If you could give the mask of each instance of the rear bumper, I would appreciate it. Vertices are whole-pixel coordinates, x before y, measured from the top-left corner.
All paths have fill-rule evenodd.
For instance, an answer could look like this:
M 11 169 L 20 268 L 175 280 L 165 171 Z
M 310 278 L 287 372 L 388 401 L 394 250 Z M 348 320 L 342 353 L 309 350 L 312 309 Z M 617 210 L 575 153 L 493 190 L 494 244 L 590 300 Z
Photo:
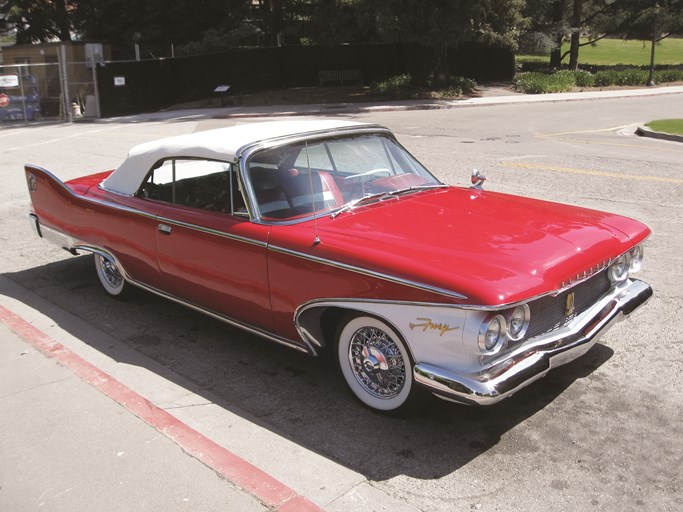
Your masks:
M 642 281 L 633 280 L 607 301 L 598 305 L 576 324 L 569 326 L 544 336 L 540 336 L 514 351 L 481 372 L 474 374 L 458 374 L 430 364 L 416 364 L 413 370 L 415 381 L 442 398 L 468 404 L 489 405 L 499 401 L 546 375 L 551 369 L 570 362 L 585 354 L 612 325 L 628 315 L 648 300 L 653 294 L 651 287 Z

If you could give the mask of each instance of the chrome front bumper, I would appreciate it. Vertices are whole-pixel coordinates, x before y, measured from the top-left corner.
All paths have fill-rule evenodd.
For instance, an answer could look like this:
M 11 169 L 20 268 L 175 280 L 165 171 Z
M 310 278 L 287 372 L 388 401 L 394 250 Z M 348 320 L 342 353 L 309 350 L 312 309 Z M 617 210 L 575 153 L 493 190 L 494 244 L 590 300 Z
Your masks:
M 480 373 L 470 374 L 458 374 L 433 365 L 418 363 L 413 370 L 415 381 L 443 399 L 469 404 L 486 405 L 495 403 L 513 394 L 517 391 L 546 375 L 551 369 L 570 362 L 585 354 L 612 325 L 626 316 L 648 300 L 653 294 L 651 287 L 642 281 L 635 280 L 630 282 L 616 295 L 588 315 L 575 325 L 531 340 Z

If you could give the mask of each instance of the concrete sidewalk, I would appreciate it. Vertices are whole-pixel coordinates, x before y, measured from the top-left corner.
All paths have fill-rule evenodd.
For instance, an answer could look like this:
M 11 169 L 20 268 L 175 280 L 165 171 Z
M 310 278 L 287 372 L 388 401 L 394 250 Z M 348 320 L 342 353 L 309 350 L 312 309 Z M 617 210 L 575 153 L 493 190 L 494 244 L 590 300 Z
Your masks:
M 367 103 L 309 104 L 228 107 L 220 108 L 192 108 L 178 109 L 113 118 L 87 121 L 103 123 L 118 122 L 116 123 L 151 121 L 190 121 L 210 118 L 221 119 L 275 118 L 297 116 L 306 116 L 325 117 L 354 114 L 370 114 L 377 112 L 427 110 L 436 110 L 473 107 L 553 102 L 588 101 L 606 99 L 647 97 L 653 96 L 683 94 L 683 85 L 644 88 L 543 94 L 517 94 L 449 100 L 403 100 Z
M 116 510 L 157 511 L 217 510 L 264 511 L 269 509 L 254 497 L 221 478 L 216 472 L 185 453 L 178 445 L 79 378 L 70 370 L 45 355 L 0 323 L 0 457 L 0 510 L 16 512 L 42 510 L 75 512 Z
M 257 418 L 222 402 L 205 390 L 117 340 L 8 279 L 0 275 L 0 432 L 0 510 L 19 512 L 38 509 L 75 512 L 138 510 L 220 510 L 298 512 L 341 512 L 361 507 L 368 511 L 416 512 L 415 509 L 372 486 L 365 476 L 309 450 L 261 425 Z
M 469 107 L 553 102 L 582 101 L 616 98 L 630 98 L 683 93 L 683 86 L 662 86 L 664 87 L 633 89 L 622 89 L 603 91 L 591 91 L 545 94 L 520 94 L 493 96 L 448 100 L 405 100 L 390 102 L 320 105 L 276 106 L 258 107 L 236 107 L 217 114 L 213 117 L 225 118 L 291 116 L 296 115 L 332 115 L 344 113 L 371 113 L 375 112 L 448 109 Z

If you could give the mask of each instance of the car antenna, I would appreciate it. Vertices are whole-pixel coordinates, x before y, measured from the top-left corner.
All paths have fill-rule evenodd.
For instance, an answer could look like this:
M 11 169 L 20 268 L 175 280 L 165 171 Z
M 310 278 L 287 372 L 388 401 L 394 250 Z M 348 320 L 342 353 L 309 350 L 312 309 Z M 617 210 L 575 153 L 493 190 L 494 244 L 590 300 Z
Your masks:
M 311 169 L 310 162 L 308 144 L 306 140 L 305 145 L 309 183 L 311 195 L 312 206 L 315 236 L 313 243 L 314 246 L 321 243 L 318 230 L 316 210 L 315 205 L 315 196 L 313 188 L 312 172 Z

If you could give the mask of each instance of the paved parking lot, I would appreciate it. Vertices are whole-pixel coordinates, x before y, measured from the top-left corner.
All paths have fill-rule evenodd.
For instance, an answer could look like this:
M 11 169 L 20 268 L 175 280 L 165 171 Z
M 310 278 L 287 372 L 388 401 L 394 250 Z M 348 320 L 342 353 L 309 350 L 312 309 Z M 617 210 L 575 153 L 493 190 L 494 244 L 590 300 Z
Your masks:
M 64 180 L 118 165 L 132 145 L 152 139 L 240 123 L 249 119 L 215 119 L 199 111 L 168 119 L 141 118 L 103 123 L 4 128 L 0 133 L 0 175 L 5 185 L 0 192 L 0 303 L 175 416 L 326 510 L 352 510 L 363 504 L 370 510 L 600 510 L 679 510 L 683 508 L 681 467 L 683 455 L 683 357 L 681 353 L 683 258 L 683 144 L 635 137 L 635 125 L 656 118 L 683 117 L 683 94 L 657 97 L 489 106 L 441 110 L 358 113 L 342 112 L 336 115 L 388 125 L 409 150 L 446 183 L 465 185 L 474 166 L 489 177 L 485 188 L 605 210 L 638 218 L 653 228 L 641 277 L 654 287 L 655 298 L 614 329 L 585 356 L 500 404 L 489 408 L 469 408 L 433 400 L 417 418 L 390 419 L 365 410 L 347 394 L 330 363 L 291 352 L 156 297 L 142 293 L 130 302 L 111 301 L 100 289 L 90 257 L 73 257 L 33 237 L 27 221 L 28 198 L 21 168 L 25 161 L 45 167 Z M 0 466 L 0 508 L 7 504 L 3 492 L 15 485 L 21 468 Z M 38 496 L 26 496 L 26 507 L 11 510 L 35 510 Z M 55 423 L 68 418 L 53 412 Z M 101 429 L 120 429 L 114 423 Z M 17 428 L 9 420 L 3 428 Z M 13 448 L 0 442 L 3 451 Z

